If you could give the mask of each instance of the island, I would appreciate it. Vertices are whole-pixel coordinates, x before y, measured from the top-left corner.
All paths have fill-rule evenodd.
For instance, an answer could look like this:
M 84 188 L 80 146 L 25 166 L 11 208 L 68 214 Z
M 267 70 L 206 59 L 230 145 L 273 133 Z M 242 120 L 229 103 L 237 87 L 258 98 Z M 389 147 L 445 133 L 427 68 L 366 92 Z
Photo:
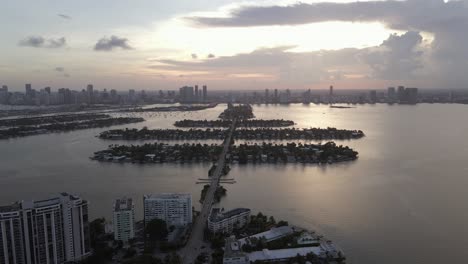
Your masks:
M 232 120 L 234 119 L 241 120 L 254 118 L 253 110 L 251 105 L 247 104 L 234 105 L 230 103 L 228 103 L 228 105 L 226 109 L 219 115 L 219 118 L 225 120 Z
M 238 129 L 233 132 L 233 139 L 253 140 L 345 140 L 362 138 L 365 134 L 360 130 L 348 130 L 333 128 L 329 128 L 324 129 L 320 128 L 298 129 L 294 128 L 288 129 L 275 129 L 267 128 L 245 129 Z M 117 129 L 105 131 L 99 134 L 98 138 L 110 140 L 210 140 L 222 140 L 227 136 L 228 130 L 220 129 L 191 129 L 187 130 L 175 129 L 149 129 L 145 127 L 141 129 Z
M 290 120 L 276 119 L 268 120 L 258 119 L 244 120 L 239 120 L 235 123 L 237 127 L 288 127 L 294 125 L 294 121 Z M 175 127 L 187 128 L 191 127 L 192 128 L 202 128 L 207 127 L 211 128 L 216 127 L 221 127 L 226 128 L 230 126 L 232 122 L 228 120 L 189 120 L 185 119 L 185 120 L 176 121 L 174 124 Z
M 122 112 L 170 112 L 191 111 L 197 111 L 204 110 L 216 107 L 219 104 L 215 103 L 209 103 L 211 104 L 183 105 L 174 106 L 160 107 L 144 108 L 140 107 L 136 108 L 131 108 L 120 110 Z
M 75 130 L 113 126 L 146 121 L 142 118 L 136 117 L 115 117 L 105 114 L 80 114 L 78 115 L 61 115 L 43 116 L 20 118 L 4 119 L 0 120 L 0 139 L 7 139 L 11 138 L 50 133 L 61 132 L 65 132 Z
M 279 144 L 265 143 L 256 145 L 246 144 L 232 145 L 229 154 L 225 162 L 234 164 L 263 163 L 291 163 L 328 164 L 356 160 L 358 157 L 358 152 L 346 146 L 337 145 L 333 142 L 328 142 L 324 144 L 309 144 L 295 143 Z M 91 159 L 103 162 L 155 163 L 181 163 L 204 162 L 215 162 L 222 150 L 222 146 L 215 144 L 210 145 L 197 143 L 188 143 L 171 145 L 160 143 L 150 143 L 141 145 L 110 145 L 108 149 L 95 152 Z

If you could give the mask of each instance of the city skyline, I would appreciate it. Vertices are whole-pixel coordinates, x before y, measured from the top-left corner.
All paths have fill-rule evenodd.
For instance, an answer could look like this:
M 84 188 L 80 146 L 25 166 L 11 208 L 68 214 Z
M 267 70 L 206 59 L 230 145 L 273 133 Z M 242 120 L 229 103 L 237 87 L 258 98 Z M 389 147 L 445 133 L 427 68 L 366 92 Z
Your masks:
M 5 13 L 0 22 L 11 25 L 4 32 L 5 41 L 0 46 L 2 83 L 15 90 L 30 82 L 41 87 L 80 87 L 85 83 L 117 90 L 137 89 L 156 90 L 176 89 L 190 83 L 205 83 L 215 90 L 246 89 L 317 89 L 332 84 L 343 89 L 373 89 L 390 86 L 395 83 L 405 83 L 408 87 L 454 89 L 468 88 L 468 79 L 463 72 L 468 54 L 463 28 L 468 22 L 467 1 L 418 0 L 398 1 L 303 1 L 299 3 L 292 1 L 223 1 L 138 2 L 114 1 L 69 3 L 53 2 L 43 4 L 18 1 L 4 3 Z

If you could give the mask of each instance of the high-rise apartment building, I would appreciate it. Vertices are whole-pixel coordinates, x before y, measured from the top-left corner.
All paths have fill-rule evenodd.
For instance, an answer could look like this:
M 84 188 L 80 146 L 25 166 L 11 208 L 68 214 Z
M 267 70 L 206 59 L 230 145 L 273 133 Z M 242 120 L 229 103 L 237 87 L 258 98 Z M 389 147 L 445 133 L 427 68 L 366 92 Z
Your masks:
M 144 217 L 145 225 L 150 221 L 154 219 L 160 219 L 165 221 L 168 226 L 184 226 L 192 223 L 192 198 L 190 194 L 186 194 L 164 193 L 166 194 L 150 195 L 144 195 Z
M 84 258 L 90 254 L 90 246 L 88 220 L 88 203 L 80 198 L 66 193 L 61 193 L 59 196 L 51 199 L 36 201 L 24 201 L 8 206 L 0 207 L 0 264 L 46 264 L 53 263 L 55 264 L 78 261 Z
M 115 200 L 113 207 L 113 221 L 114 235 L 114 239 L 120 241 L 127 242 L 135 237 L 135 225 L 134 208 L 134 204 L 132 198 L 123 198 Z
M 179 89 L 179 98 L 180 102 L 185 103 L 189 103 L 194 101 L 194 88 L 190 86 L 185 86 L 180 88 Z
M 229 234 L 233 232 L 233 230 L 241 228 L 245 226 L 250 220 L 250 216 L 251 210 L 246 208 L 237 208 L 229 211 L 225 211 L 219 208 L 212 208 L 208 220 L 208 228 L 211 232 L 216 233 L 222 233 Z
M 12 263 L 21 264 L 25 263 L 23 237 L 23 231 L 21 221 L 21 206 L 18 202 L 9 206 L 1 206 L 0 209 L 0 263 Z

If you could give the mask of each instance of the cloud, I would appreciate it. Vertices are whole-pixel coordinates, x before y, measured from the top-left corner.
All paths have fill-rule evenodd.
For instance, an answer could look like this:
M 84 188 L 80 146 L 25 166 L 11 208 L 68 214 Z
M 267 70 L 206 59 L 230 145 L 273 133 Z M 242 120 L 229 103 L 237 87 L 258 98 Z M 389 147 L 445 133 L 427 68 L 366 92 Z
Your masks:
M 119 37 L 114 35 L 113 34 L 110 38 L 104 37 L 99 40 L 95 45 L 94 50 L 99 51 L 111 51 L 115 48 L 120 48 L 124 50 L 129 50 L 133 49 L 128 43 L 128 39 Z
M 419 32 L 410 31 L 400 36 L 395 34 L 393 34 L 378 47 L 366 49 L 360 56 L 373 70 L 373 77 L 376 78 L 388 80 L 397 79 L 411 79 L 415 77 L 414 74 L 416 70 L 423 68 L 422 57 L 424 53 L 422 46 L 421 46 L 423 38 Z
M 254 6 L 243 6 L 230 10 L 227 16 L 220 17 L 194 16 L 184 18 L 197 26 L 208 27 L 240 27 L 297 25 L 331 21 L 356 22 L 380 22 L 390 29 L 413 33 L 406 34 L 400 38 L 392 37 L 380 46 L 369 51 L 360 57 L 373 69 L 375 77 L 395 78 L 400 77 L 413 78 L 416 71 L 421 76 L 425 76 L 439 85 L 457 88 L 463 88 L 468 86 L 468 76 L 465 71 L 468 66 L 468 35 L 465 31 L 468 27 L 468 0 L 455 0 L 451 1 L 435 0 L 375 1 L 360 1 L 344 3 L 299 3 L 288 5 Z M 426 44 L 422 43 L 420 37 L 422 33 L 431 35 L 432 42 Z
M 338 50 L 325 50 L 306 52 L 293 52 L 295 46 L 282 46 L 270 48 L 260 48 L 248 53 L 242 53 L 231 56 L 225 56 L 215 57 L 208 60 L 193 61 L 165 60 L 152 61 L 158 63 L 149 66 L 149 68 L 163 71 L 177 69 L 184 72 L 202 71 L 220 75 L 225 75 L 233 77 L 240 76 L 251 78 L 258 78 L 275 76 L 278 82 L 303 85 L 322 82 L 329 82 L 354 79 L 379 80 L 407 80 L 415 78 L 423 67 L 422 58 L 424 54 L 421 33 L 410 31 L 400 35 L 392 34 L 377 47 L 361 48 L 350 48 Z
M 73 18 L 65 14 L 57 14 L 58 16 L 62 18 L 67 20 L 71 20 Z
M 54 68 L 54 71 L 58 72 L 59 76 L 66 77 L 64 78 L 69 78 L 70 76 L 70 74 L 66 71 L 64 67 L 59 66 L 59 67 Z
M 294 25 L 314 23 L 328 21 L 347 21 L 360 22 L 371 21 L 382 22 L 395 29 L 408 29 L 410 25 L 419 28 L 429 28 L 448 21 L 465 20 L 468 16 L 466 3 L 461 1 L 454 1 L 446 2 L 442 0 L 409 0 L 407 1 L 368 1 L 345 3 L 331 3 L 327 2 L 310 4 L 306 3 L 300 3 L 284 6 L 245 6 L 233 9 L 227 17 L 205 17 L 197 16 L 185 18 L 188 20 L 202 26 L 227 27 L 252 26 L 282 25 Z
M 210 54 L 207 55 L 207 58 L 210 59 L 215 58 L 215 55 L 210 53 Z
M 19 44 L 19 45 L 23 46 L 38 47 L 43 47 L 44 43 L 45 43 L 45 39 L 43 37 L 39 36 L 31 36 L 25 39 L 20 41 Z
M 192 59 L 197 59 L 198 58 L 197 54 L 193 53 L 191 55 Z
M 327 68 L 336 66 L 335 63 L 339 62 L 341 66 L 354 65 L 359 62 L 356 53 L 360 50 L 354 49 L 335 51 L 322 51 L 297 53 L 289 51 L 295 46 L 281 46 L 270 48 L 260 48 L 249 53 L 242 53 L 231 56 L 221 56 L 207 60 L 195 61 L 163 60 L 159 60 L 158 64 L 148 66 L 152 69 L 164 72 L 169 70 L 178 69 L 179 72 L 185 72 L 189 75 L 196 71 L 201 71 L 213 76 L 227 76 L 231 78 L 254 79 L 266 79 L 270 80 L 276 78 L 278 82 L 283 82 L 293 84 L 308 84 L 330 79 L 331 75 L 327 72 Z
M 54 38 L 45 39 L 44 37 L 40 36 L 30 36 L 20 41 L 19 44 L 21 46 L 39 48 L 60 48 L 65 46 L 66 45 L 66 41 L 65 37 L 58 38 L 54 39 Z
M 56 39 L 49 39 L 48 42 L 48 46 L 46 47 L 53 48 L 58 48 L 62 47 L 66 44 L 66 40 L 63 36 L 62 38 Z

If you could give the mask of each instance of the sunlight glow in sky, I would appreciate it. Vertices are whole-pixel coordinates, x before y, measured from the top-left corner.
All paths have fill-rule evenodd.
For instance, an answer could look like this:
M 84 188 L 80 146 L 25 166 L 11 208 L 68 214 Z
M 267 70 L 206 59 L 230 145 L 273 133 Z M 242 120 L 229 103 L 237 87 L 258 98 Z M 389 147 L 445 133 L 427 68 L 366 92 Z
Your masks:
M 363 8 L 352 9 L 357 2 L 353 0 L 280 1 L 264 0 L 249 1 L 209 0 L 152 1 L 146 0 L 136 2 L 120 0 L 66 2 L 57 0 L 41 3 L 19 0 L 3 2 L 4 15 L 0 16 L 0 24 L 9 25 L 1 30 L 0 55 L 0 81 L 15 90 L 23 90 L 24 84 L 31 82 L 39 88 L 46 86 L 80 89 L 89 83 L 108 88 L 176 89 L 192 82 L 205 82 L 219 89 L 245 89 L 273 87 L 282 88 L 326 87 L 332 82 L 355 88 L 383 88 L 388 84 L 396 85 L 400 82 L 417 85 L 426 85 L 425 77 L 441 73 L 433 83 L 444 85 L 456 79 L 452 86 L 468 84 L 464 79 L 467 75 L 455 70 L 464 64 L 466 41 L 459 33 L 457 25 L 451 25 L 452 21 L 468 21 L 465 2 L 452 1 L 448 3 L 439 0 L 376 1 L 366 9 L 366 1 L 358 2 Z M 216 26 L 195 24 L 187 17 L 220 18 L 235 21 L 250 21 L 251 25 Z M 453 54 L 455 60 L 439 61 L 442 56 L 452 55 L 447 48 L 449 43 L 458 43 Z M 290 24 L 274 25 L 276 16 L 281 21 L 293 18 Z M 318 15 L 319 21 L 309 22 L 305 21 Z M 444 31 L 444 25 L 449 25 L 450 30 Z M 294 10 L 299 4 L 305 8 Z M 375 13 L 382 17 L 371 17 Z M 296 18 L 306 20 L 299 23 Z

